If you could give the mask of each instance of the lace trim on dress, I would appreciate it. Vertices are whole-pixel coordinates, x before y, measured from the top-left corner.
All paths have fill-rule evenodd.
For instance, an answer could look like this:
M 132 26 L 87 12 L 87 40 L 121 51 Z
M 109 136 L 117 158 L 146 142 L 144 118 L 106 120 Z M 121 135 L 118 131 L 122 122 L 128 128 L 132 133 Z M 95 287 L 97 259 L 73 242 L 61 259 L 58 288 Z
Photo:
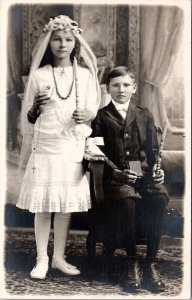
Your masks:
M 34 188 L 28 185 L 24 185 L 22 188 L 22 196 L 17 203 L 17 207 L 28 210 L 32 212 L 43 212 L 47 211 L 52 212 L 66 212 L 83 211 L 87 211 L 91 206 L 90 196 L 89 189 L 88 185 L 81 187 L 75 186 L 77 187 L 71 186 L 63 186 L 63 185 L 47 187 L 45 190 L 43 186 L 36 187 Z

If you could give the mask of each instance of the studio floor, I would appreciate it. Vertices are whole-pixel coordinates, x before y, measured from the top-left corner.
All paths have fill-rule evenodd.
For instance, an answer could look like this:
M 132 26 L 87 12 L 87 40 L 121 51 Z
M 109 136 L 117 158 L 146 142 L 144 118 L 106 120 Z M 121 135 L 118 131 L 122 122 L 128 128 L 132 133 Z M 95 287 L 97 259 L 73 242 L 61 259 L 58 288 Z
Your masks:
M 122 277 L 126 275 L 126 253 L 122 248 L 115 251 L 112 263 L 113 265 L 113 275 L 109 277 L 108 273 L 104 266 L 103 259 L 101 253 L 102 247 L 99 243 L 97 246 L 97 256 L 93 265 L 90 267 L 86 253 L 86 232 L 80 232 L 70 231 L 66 252 L 68 261 L 78 267 L 81 271 L 80 276 L 67 276 L 58 271 L 50 269 L 47 278 L 41 281 L 35 281 L 30 278 L 29 274 L 35 263 L 36 252 L 35 245 L 34 233 L 32 229 L 20 228 L 10 228 L 5 231 L 5 288 L 6 294 L 12 297 L 26 298 L 30 299 L 43 297 L 45 299 L 52 296 L 54 299 L 61 298 L 97 298 L 134 298 L 135 295 L 123 292 L 122 281 Z M 166 299 L 176 296 L 180 299 L 179 296 L 182 291 L 183 269 L 183 258 L 182 243 L 166 243 L 161 245 L 158 255 L 157 260 L 159 264 L 159 271 L 165 283 L 165 291 L 157 295 L 153 294 L 145 289 L 140 290 L 136 297 L 156 298 L 163 297 Z M 53 233 L 51 232 L 48 250 L 50 258 L 53 250 Z M 138 252 L 141 258 L 141 264 L 144 258 L 145 246 L 138 246 Z

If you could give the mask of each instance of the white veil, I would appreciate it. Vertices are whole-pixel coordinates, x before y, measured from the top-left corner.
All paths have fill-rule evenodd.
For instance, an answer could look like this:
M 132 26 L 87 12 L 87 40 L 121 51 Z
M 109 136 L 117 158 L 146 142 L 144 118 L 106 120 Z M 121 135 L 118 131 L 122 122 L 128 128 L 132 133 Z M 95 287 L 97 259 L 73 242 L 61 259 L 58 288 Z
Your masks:
M 30 100 L 31 86 L 34 71 L 39 68 L 41 62 L 47 48 L 49 44 L 51 35 L 54 30 L 63 29 L 57 26 L 56 27 L 45 30 L 40 36 L 37 43 L 34 48 L 32 55 L 32 61 L 29 74 L 27 83 L 25 88 L 23 104 L 22 103 L 21 122 L 23 139 L 21 148 L 20 159 L 20 170 L 25 167 L 29 158 L 31 152 L 33 133 L 33 124 L 29 123 L 27 119 L 27 111 L 31 108 L 32 104 Z M 85 39 L 80 34 L 81 30 L 75 26 L 78 24 L 66 16 L 59 16 L 70 22 L 70 26 L 72 27 L 72 31 L 80 44 L 80 57 L 82 57 L 86 65 L 89 69 L 92 75 L 93 81 L 93 89 L 96 89 L 97 97 L 97 102 L 96 104 L 99 109 L 100 101 L 101 97 L 100 88 L 97 76 L 97 61 L 95 56 Z M 49 23 L 54 21 L 51 18 Z

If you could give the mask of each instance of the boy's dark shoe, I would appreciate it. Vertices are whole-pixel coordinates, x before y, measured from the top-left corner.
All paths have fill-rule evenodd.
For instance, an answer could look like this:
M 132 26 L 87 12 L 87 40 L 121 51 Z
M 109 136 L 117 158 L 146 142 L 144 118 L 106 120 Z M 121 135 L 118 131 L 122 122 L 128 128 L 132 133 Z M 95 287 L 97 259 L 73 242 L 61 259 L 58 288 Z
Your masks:
M 161 279 L 159 272 L 158 272 L 156 267 L 157 267 L 156 263 L 154 262 L 149 263 L 147 262 L 145 267 L 144 270 L 144 283 L 143 287 L 152 292 L 155 293 L 163 292 L 165 288 L 165 286 Z
M 124 283 L 123 290 L 126 292 L 130 293 L 134 293 L 138 292 L 141 288 L 142 282 L 142 273 L 140 267 L 139 261 L 136 259 L 132 259 L 128 261 L 128 274 L 126 282 Z

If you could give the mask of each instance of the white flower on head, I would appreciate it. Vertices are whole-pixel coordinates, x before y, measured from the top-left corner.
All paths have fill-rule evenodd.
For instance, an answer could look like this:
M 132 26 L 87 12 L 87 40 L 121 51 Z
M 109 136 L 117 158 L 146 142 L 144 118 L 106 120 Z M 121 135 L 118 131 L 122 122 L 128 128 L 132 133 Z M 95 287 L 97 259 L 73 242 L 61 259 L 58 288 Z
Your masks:
M 78 27 L 78 26 L 77 22 L 74 21 L 67 16 L 63 15 L 61 15 L 56 17 L 53 19 L 54 18 L 50 18 L 48 24 L 46 24 L 43 30 L 45 33 L 50 31 L 59 30 L 65 30 L 65 32 L 71 31 L 74 35 L 78 34 L 82 32 L 82 29 Z

